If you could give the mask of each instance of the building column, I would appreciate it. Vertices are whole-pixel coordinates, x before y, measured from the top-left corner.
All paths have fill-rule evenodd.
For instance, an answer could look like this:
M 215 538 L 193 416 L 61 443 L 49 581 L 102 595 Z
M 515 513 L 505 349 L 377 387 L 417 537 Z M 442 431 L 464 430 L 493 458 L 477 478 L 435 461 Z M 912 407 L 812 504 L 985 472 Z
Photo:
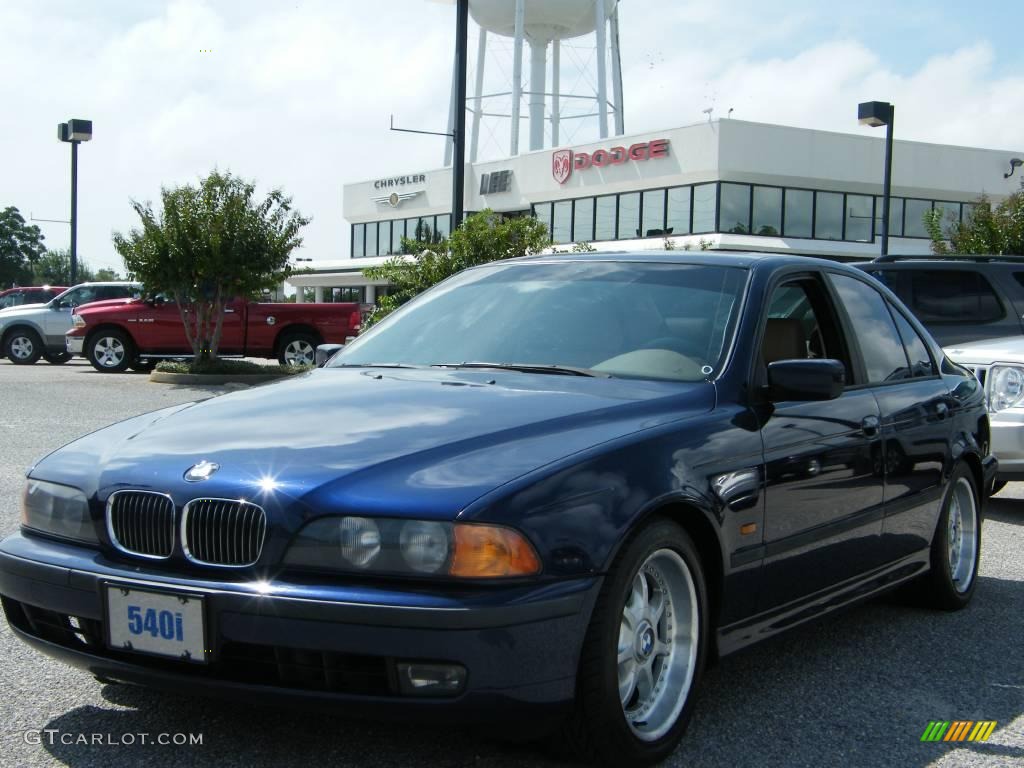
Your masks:
M 323 295 L 323 286 L 317 285 L 314 290 L 315 295 L 314 300 L 316 303 L 323 303 L 324 300 Z
M 296 303 L 300 304 L 305 303 L 305 287 L 301 285 L 296 285 Z
M 376 286 L 372 285 L 367 285 L 365 288 L 365 297 L 364 299 L 365 303 L 374 304 L 376 303 Z

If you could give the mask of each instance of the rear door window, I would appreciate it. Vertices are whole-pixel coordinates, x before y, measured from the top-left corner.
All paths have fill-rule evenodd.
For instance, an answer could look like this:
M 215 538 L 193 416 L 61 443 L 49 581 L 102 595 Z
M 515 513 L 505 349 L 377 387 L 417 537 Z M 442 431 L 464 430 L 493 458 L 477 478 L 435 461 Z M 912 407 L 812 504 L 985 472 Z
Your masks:
M 996 293 L 986 278 L 977 271 L 967 270 L 915 270 L 910 272 L 910 307 L 923 323 L 944 323 L 973 324 L 999 321 L 1005 316 L 1005 311 Z
M 928 377 L 937 374 L 936 367 L 925 342 L 901 312 L 890 304 L 889 308 L 894 319 L 900 336 L 903 342 L 910 365 L 910 376 L 915 377 Z

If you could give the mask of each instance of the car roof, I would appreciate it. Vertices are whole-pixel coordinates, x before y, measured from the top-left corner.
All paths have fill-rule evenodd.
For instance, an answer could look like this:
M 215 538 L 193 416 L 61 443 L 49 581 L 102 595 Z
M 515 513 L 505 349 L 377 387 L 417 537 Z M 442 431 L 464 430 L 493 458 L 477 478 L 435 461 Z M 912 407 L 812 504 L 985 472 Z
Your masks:
M 644 251 L 621 251 L 539 254 L 506 260 L 499 263 L 527 263 L 592 262 L 624 262 L 693 265 L 728 266 L 746 268 L 757 267 L 776 268 L 787 266 L 822 267 L 849 269 L 845 264 L 831 259 L 813 256 L 755 252 L 715 251 L 717 252 L 676 250 L 671 251 L 648 250 Z

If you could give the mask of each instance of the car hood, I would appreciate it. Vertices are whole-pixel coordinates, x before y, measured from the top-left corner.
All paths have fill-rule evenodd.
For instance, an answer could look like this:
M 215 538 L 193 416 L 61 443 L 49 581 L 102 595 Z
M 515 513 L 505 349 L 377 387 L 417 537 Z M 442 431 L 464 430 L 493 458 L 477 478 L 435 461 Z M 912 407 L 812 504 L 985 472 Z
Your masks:
M 37 303 L 33 304 L 23 304 L 13 307 L 0 309 L 0 323 L 5 323 L 9 322 L 13 319 L 25 319 L 40 316 L 50 311 L 47 303 Z
M 602 443 L 711 409 L 715 401 L 714 385 L 475 371 L 334 368 L 128 420 L 73 442 L 42 460 L 30 472 L 35 477 L 70 484 L 100 498 L 119 488 L 151 489 L 169 493 L 180 503 L 199 496 L 259 499 L 267 506 L 302 506 L 305 514 L 359 510 L 376 514 L 452 518 L 472 501 L 514 479 Z M 202 460 L 217 463 L 220 470 L 201 484 L 184 482 L 183 473 Z
M 128 304 L 132 304 L 143 303 L 141 299 L 129 298 L 106 299 L 80 305 L 73 310 L 77 314 L 88 313 L 94 310 L 101 310 Z
M 1024 363 L 1024 337 L 1012 336 L 946 346 L 944 350 L 948 357 L 959 364 L 976 365 L 988 365 L 998 362 Z

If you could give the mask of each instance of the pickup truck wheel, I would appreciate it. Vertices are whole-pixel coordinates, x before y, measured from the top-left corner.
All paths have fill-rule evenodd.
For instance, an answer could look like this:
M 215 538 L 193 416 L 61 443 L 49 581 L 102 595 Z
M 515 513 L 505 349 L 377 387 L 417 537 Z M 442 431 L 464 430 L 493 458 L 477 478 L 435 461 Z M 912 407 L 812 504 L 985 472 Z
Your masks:
M 20 328 L 10 332 L 5 341 L 4 352 L 10 361 L 17 365 L 30 365 L 36 363 L 43 353 L 44 347 L 38 334 L 30 328 Z
M 86 346 L 86 357 L 94 368 L 98 371 L 106 373 L 124 372 L 135 359 L 135 355 L 132 342 L 124 332 L 116 329 L 97 333 L 88 340 Z
M 55 365 L 61 365 L 69 361 L 73 356 L 69 353 L 52 353 L 44 352 L 42 356 L 48 363 Z
M 150 373 L 155 367 L 158 361 L 151 359 L 137 359 L 128 366 L 132 371 L 143 373 Z
M 279 354 L 278 358 L 281 365 L 294 366 L 311 365 L 315 364 L 315 348 L 318 342 L 311 334 L 295 333 L 284 335 L 279 344 Z

